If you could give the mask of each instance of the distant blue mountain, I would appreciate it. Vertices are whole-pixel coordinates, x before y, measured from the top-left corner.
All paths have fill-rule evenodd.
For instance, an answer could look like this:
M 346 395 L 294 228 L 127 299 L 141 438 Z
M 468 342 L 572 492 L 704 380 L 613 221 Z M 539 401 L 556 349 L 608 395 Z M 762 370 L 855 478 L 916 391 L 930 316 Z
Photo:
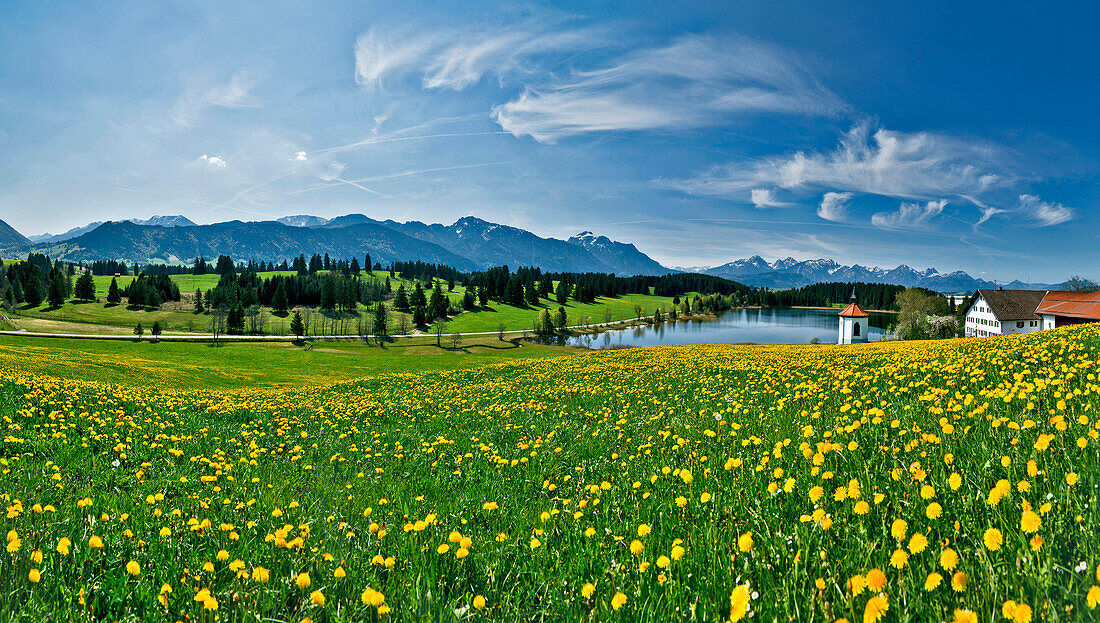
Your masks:
M 975 278 L 962 271 L 942 273 L 933 268 L 919 270 L 903 265 L 890 269 L 852 265 L 842 265 L 830 259 L 817 259 L 801 261 L 788 257 L 770 263 L 757 255 L 749 258 L 740 259 L 718 266 L 698 269 L 701 272 L 730 279 L 749 285 L 777 289 L 795 288 L 815 283 L 828 282 L 869 282 L 886 283 L 905 286 L 917 286 L 944 293 L 968 293 L 980 288 L 991 288 L 1000 286 L 1013 289 L 1057 289 L 1061 284 L 1024 283 L 1017 281 L 1005 284 Z

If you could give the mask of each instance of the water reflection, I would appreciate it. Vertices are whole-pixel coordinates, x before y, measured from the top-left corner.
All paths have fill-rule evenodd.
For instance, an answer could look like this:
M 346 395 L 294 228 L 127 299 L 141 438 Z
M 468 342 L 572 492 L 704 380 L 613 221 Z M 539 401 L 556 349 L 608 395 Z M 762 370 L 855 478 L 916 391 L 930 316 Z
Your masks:
M 822 343 L 836 343 L 838 327 L 837 311 L 781 308 L 731 310 L 714 319 L 668 322 L 653 326 L 640 326 L 594 334 L 555 339 L 556 343 L 597 349 L 620 348 L 626 347 L 715 343 L 806 344 L 816 339 Z M 893 314 L 871 313 L 868 340 L 875 341 L 881 339 L 887 326 L 897 318 Z

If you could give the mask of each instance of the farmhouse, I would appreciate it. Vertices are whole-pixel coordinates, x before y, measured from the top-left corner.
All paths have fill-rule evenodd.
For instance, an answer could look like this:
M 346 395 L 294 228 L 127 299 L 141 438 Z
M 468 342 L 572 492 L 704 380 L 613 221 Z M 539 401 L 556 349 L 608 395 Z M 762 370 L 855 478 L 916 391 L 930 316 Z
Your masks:
M 1079 291 L 1051 291 L 1046 293 L 1037 307 L 1036 312 L 1041 318 L 1042 329 L 1049 329 L 1069 325 L 1100 321 L 1100 291 L 1083 292 Z
M 970 299 L 964 311 L 965 336 L 987 336 L 1004 335 L 1033 332 L 1043 329 L 1043 322 L 1036 309 L 1047 293 L 1040 290 L 1008 290 L 998 289 L 978 289 Z

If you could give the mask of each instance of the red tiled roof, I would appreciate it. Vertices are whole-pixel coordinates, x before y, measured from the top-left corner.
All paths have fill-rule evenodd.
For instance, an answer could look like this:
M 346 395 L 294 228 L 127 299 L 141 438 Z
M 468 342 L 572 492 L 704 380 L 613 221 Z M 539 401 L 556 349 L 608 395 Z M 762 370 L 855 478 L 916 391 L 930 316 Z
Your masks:
M 839 316 L 850 317 L 867 317 L 870 315 L 866 312 L 855 303 L 852 303 L 838 314 Z
M 1083 292 L 1071 291 L 1049 291 L 1036 308 L 1036 314 L 1042 314 L 1096 320 L 1100 320 L 1100 291 Z

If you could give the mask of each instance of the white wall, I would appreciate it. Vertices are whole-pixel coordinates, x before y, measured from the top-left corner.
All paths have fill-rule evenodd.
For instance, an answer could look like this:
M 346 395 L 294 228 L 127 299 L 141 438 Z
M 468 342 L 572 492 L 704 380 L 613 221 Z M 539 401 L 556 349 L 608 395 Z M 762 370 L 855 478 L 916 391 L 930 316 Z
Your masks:
M 1034 332 L 1043 329 L 1043 323 L 1038 320 L 1012 321 L 1002 321 L 998 319 L 984 298 L 980 294 L 977 300 L 968 311 L 964 320 L 965 336 L 983 336 L 1004 335 Z M 1023 326 L 1017 326 L 1022 322 Z
M 1055 316 L 1046 314 L 1041 314 L 1042 322 L 1042 329 L 1054 329 L 1056 326 L 1056 320 Z
M 838 344 L 858 343 L 867 341 L 868 322 L 868 318 L 862 318 L 840 317 L 839 321 L 838 340 Z M 854 328 L 858 323 L 860 331 L 858 336 L 853 335 Z

